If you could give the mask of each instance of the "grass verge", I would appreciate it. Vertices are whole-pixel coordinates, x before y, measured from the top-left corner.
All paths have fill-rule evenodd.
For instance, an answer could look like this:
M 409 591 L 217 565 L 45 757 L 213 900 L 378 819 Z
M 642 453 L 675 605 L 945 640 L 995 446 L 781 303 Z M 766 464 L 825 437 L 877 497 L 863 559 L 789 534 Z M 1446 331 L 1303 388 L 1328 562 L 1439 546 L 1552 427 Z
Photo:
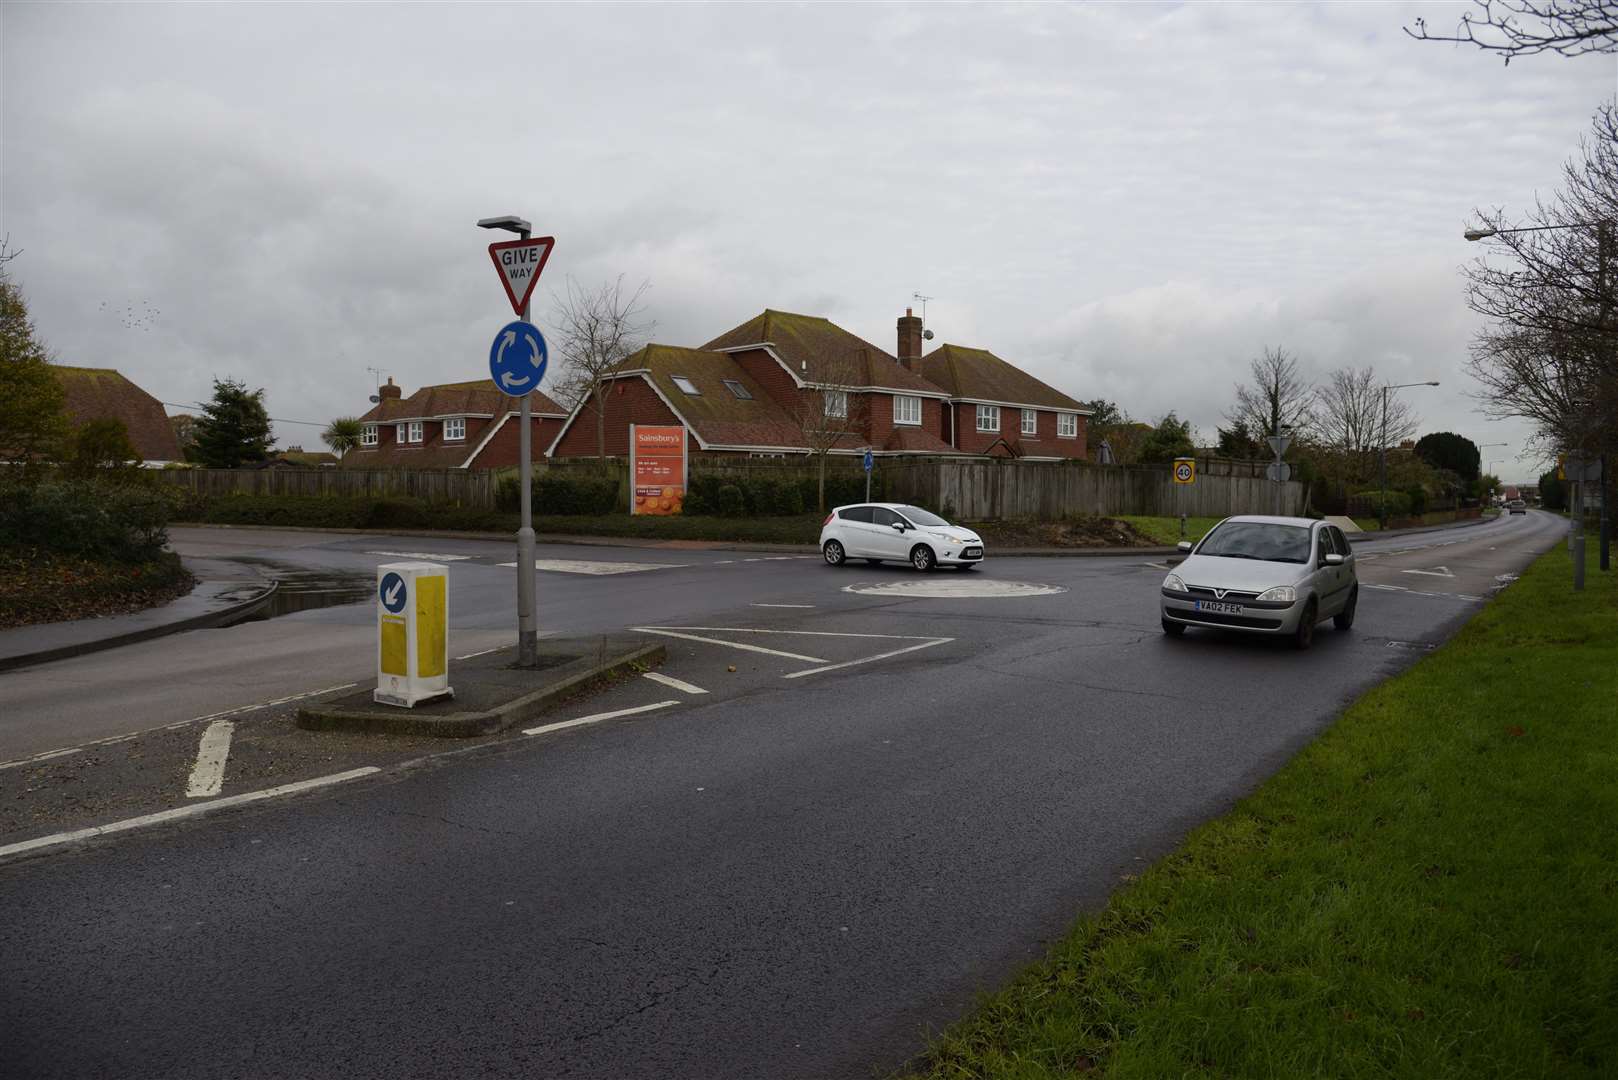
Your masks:
M 1125 515 L 1118 518 L 1132 526 L 1137 532 L 1149 538 L 1153 544 L 1173 546 L 1183 539 L 1194 541 L 1198 540 L 1223 518 L 1219 517 L 1186 517 L 1186 533 L 1183 538 L 1180 533 L 1180 519 L 1176 517 L 1134 516 Z
M 1588 564 L 1586 592 L 1574 593 L 1565 545 L 1536 562 L 1443 648 L 1358 700 L 1322 736 L 1230 813 L 1194 831 L 1179 849 L 1115 895 L 1105 910 L 1082 920 L 1050 955 L 936 1040 L 917 1075 L 936 1078 L 1102 1075 L 1113 1077 L 1607 1077 L 1618 1073 L 1618 577 Z

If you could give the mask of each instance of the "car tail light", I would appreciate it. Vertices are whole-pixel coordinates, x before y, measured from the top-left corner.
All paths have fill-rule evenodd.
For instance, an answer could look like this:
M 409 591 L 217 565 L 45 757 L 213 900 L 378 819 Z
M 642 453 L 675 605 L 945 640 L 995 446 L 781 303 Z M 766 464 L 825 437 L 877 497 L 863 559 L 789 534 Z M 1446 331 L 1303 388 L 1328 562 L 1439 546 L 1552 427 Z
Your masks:
M 835 512 L 833 512 L 828 514 L 822 525 L 823 528 L 831 522 L 836 516 Z

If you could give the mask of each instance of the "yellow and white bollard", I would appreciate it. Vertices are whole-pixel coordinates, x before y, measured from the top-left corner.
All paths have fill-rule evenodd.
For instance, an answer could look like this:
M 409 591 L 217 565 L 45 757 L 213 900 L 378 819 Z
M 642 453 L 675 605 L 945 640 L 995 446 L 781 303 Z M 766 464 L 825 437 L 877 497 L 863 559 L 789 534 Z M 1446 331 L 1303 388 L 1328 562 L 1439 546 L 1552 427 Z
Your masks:
M 454 696 L 448 681 L 447 568 L 422 561 L 379 565 L 377 576 L 378 649 L 377 654 L 377 686 L 373 696 L 375 702 L 405 707 Z

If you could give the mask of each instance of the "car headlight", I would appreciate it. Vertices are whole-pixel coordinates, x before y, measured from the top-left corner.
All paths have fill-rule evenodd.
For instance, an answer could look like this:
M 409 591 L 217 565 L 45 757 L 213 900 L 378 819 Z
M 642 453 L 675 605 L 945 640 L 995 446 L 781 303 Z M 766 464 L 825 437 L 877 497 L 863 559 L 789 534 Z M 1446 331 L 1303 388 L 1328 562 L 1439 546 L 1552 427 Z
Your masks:
M 1169 573 L 1163 581 L 1162 588 L 1169 590 L 1181 592 L 1187 591 L 1183 581 L 1177 574 Z
M 1256 599 L 1262 601 L 1292 602 L 1296 600 L 1295 588 L 1291 586 L 1279 586 L 1268 590 L 1260 594 Z
M 948 543 L 952 543 L 956 542 L 954 538 L 947 534 L 939 532 L 928 532 L 926 535 L 934 539 Z

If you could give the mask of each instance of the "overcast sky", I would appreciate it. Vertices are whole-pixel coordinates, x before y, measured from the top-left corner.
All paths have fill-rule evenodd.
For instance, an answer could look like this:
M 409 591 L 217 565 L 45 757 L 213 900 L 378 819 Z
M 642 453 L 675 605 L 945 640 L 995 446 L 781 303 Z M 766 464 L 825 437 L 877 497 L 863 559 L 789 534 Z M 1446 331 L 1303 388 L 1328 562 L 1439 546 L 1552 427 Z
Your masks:
M 83 5 L 6 3 L 3 19 L 3 224 L 40 331 L 63 363 L 115 367 L 166 402 L 197 402 L 221 375 L 264 387 L 273 417 L 320 422 L 366 410 L 375 366 L 405 387 L 482 377 L 493 332 L 511 317 L 475 219 L 516 212 L 558 238 L 539 293 L 564 281 L 647 280 L 656 341 L 695 346 L 768 307 L 823 315 L 894 352 L 894 321 L 921 291 L 936 341 L 988 348 L 1078 398 L 1108 397 L 1144 420 L 1175 409 L 1209 439 L 1250 359 L 1268 344 L 1296 352 L 1311 375 L 1367 363 L 1392 382 L 1439 378 L 1442 388 L 1409 390 L 1424 427 L 1522 448 L 1526 430 L 1478 416 L 1461 366 L 1474 325 L 1456 271 L 1476 250 L 1460 238 L 1474 206 L 1521 211 L 1547 192 L 1618 78 L 1614 57 L 1498 59 L 1469 49 L 1410 41 L 1399 29 L 1420 15 L 1448 27 L 1463 8 L 1439 3 L 1096 6 Z M 280 422 L 280 443 L 319 444 L 319 428 Z M 1509 481 L 1538 474 L 1528 459 L 1499 468 Z

